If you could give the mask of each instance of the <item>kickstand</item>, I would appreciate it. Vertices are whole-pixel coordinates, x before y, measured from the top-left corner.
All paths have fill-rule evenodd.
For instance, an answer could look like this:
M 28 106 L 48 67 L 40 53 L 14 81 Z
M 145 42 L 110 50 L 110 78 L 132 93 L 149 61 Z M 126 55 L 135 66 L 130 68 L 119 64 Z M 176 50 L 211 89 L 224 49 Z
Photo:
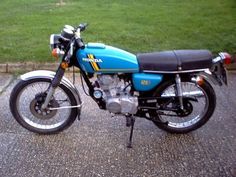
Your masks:
M 131 127 L 129 141 L 127 147 L 130 148 L 132 148 L 132 143 L 133 131 L 135 120 L 135 118 L 133 117 L 129 117 L 130 119 Z

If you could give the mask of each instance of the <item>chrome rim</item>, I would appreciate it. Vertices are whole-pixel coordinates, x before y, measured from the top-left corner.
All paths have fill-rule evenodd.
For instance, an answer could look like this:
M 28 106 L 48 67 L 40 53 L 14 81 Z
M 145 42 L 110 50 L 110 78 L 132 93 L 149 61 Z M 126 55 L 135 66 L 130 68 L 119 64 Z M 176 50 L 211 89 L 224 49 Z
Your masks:
M 53 111 L 48 110 L 43 113 L 39 111 L 41 110 L 37 110 L 37 106 L 35 102 L 35 97 L 37 94 L 44 93 L 48 88 L 50 83 L 41 81 L 42 82 L 35 82 L 28 85 L 22 89 L 18 96 L 16 103 L 18 112 L 20 116 L 26 123 L 35 128 L 45 130 L 53 129 L 58 127 L 65 123 L 71 113 L 71 109 L 65 109 Z M 71 106 L 71 104 L 68 96 L 62 88 L 58 87 L 55 92 L 53 96 L 52 102 L 55 103 L 50 106 L 54 107 Z
M 206 93 L 201 87 L 194 83 L 188 82 L 182 82 L 182 85 L 183 95 L 193 97 L 197 99 L 197 102 L 193 101 L 190 101 L 192 105 L 193 109 L 193 111 L 189 115 L 182 117 L 177 116 L 172 116 L 160 115 L 160 119 L 165 122 L 168 121 L 168 126 L 174 128 L 186 128 L 191 126 L 195 124 L 201 120 L 206 113 L 209 106 L 209 100 Z M 175 86 L 174 84 L 167 88 L 163 91 L 161 96 L 163 97 L 168 96 L 174 96 L 176 95 Z M 173 114 L 173 112 L 169 111 L 164 111 L 165 114 Z

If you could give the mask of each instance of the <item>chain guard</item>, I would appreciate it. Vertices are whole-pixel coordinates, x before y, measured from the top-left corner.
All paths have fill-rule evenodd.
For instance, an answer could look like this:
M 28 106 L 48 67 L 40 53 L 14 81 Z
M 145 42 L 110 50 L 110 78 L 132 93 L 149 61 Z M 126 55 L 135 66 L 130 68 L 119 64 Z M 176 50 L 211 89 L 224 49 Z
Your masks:
M 149 111 L 155 111 L 160 115 L 173 116 L 184 117 L 189 115 L 192 113 L 193 109 L 192 103 L 189 101 L 197 102 L 197 99 L 193 97 L 183 97 L 183 104 L 184 108 L 183 110 L 181 109 L 179 104 L 179 100 L 177 96 L 173 97 L 158 97 L 140 98 L 139 114 L 143 116 L 140 117 L 143 117 L 150 118 L 146 116 L 146 113 L 149 113 Z M 170 113 L 166 113 L 165 111 L 172 112 Z

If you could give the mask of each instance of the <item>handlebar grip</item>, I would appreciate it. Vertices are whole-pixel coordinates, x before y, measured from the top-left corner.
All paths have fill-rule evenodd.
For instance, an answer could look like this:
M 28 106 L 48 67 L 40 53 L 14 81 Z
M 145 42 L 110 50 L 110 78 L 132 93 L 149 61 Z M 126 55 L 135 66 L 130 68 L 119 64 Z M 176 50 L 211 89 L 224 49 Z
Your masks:
M 76 41 L 77 44 L 79 48 L 84 49 L 85 48 L 85 44 L 83 42 L 81 38 L 77 38 Z
M 83 23 L 81 24 L 80 24 L 78 28 L 80 28 L 80 30 L 81 32 L 85 30 L 88 25 L 87 23 Z

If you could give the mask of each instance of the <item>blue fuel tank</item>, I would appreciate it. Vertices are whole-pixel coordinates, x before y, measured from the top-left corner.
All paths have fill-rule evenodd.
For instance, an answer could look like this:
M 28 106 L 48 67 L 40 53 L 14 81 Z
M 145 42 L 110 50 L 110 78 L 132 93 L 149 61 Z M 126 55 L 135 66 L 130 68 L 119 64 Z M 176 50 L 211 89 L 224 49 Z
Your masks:
M 120 49 L 110 46 L 105 45 L 101 43 L 88 43 L 85 47 L 85 49 L 79 50 L 77 51 L 76 55 L 77 59 L 81 66 L 84 71 L 90 73 L 135 73 L 139 72 L 139 67 L 137 59 L 135 55 Z

